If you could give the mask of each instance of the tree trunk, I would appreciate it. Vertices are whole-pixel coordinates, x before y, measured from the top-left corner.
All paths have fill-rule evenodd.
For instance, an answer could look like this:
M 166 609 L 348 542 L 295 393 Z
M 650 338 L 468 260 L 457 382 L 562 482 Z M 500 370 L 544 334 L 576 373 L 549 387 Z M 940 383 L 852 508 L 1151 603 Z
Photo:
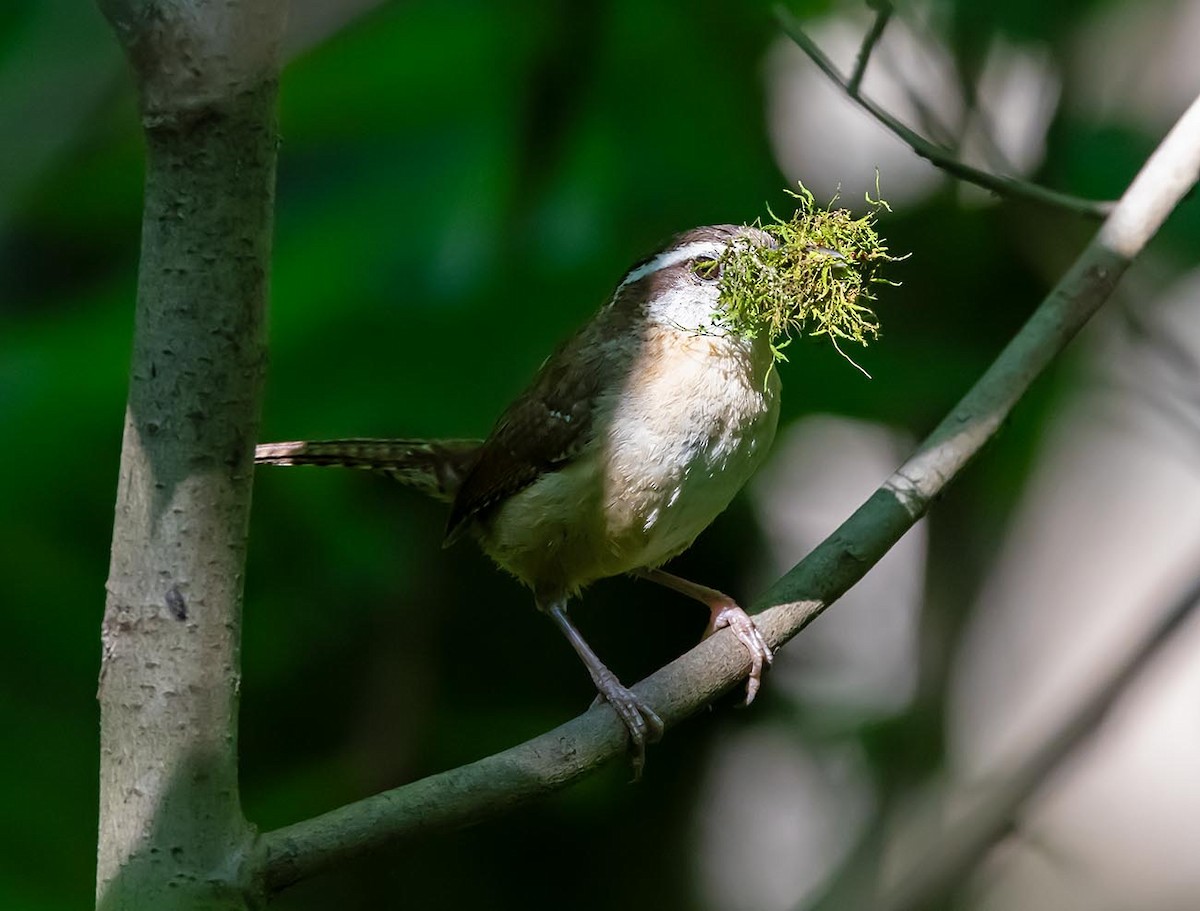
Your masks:
M 126 46 L 139 79 L 148 161 L 133 350 L 104 624 L 100 686 L 101 746 L 97 907 L 105 909 L 246 909 L 250 873 L 242 868 L 253 835 L 240 810 L 236 752 L 242 591 L 252 474 L 265 362 L 265 321 L 277 141 L 275 110 L 280 3 L 110 2 L 105 9 Z

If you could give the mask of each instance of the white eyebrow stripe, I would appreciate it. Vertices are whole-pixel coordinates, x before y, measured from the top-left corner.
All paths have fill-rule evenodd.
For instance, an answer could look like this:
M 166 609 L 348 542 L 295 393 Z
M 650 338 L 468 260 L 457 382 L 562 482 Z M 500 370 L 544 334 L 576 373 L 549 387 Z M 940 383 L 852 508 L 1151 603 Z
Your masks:
M 699 256 L 719 257 L 726 249 L 727 244 L 713 241 L 699 241 L 659 254 L 647 263 L 630 272 L 617 288 L 623 287 L 657 271 Z

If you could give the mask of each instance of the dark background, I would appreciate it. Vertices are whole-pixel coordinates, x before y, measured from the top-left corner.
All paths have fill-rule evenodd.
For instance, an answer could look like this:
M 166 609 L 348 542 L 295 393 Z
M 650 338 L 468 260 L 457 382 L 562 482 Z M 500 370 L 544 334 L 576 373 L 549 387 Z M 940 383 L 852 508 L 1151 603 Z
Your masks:
M 799 176 L 827 199 L 841 176 L 783 172 L 767 126 L 767 54 L 780 40 L 766 3 L 645 1 L 500 2 L 384 2 L 296 56 L 284 72 L 269 372 L 261 438 L 482 436 L 553 346 L 599 306 L 628 265 L 677 231 L 702 223 L 747 221 L 787 206 L 783 188 Z M 87 907 L 93 888 L 97 790 L 96 671 L 128 363 L 139 234 L 142 151 L 131 83 L 101 17 L 86 4 L 11 0 L 0 8 L 0 433 L 2 437 L 0 583 L 7 649 L 0 665 L 0 779 L 6 783 L 0 841 L 0 907 L 50 909 Z M 243 802 L 250 820 L 267 830 L 507 747 L 560 723 L 588 706 L 592 688 L 575 657 L 522 591 L 468 544 L 442 550 L 443 509 L 386 481 L 355 473 L 261 470 L 256 485 L 246 592 L 241 729 Z M 681 728 L 651 750 L 645 782 L 632 788 L 618 766 L 536 805 L 473 829 L 400 846 L 290 890 L 278 908 L 708 907 L 697 883 L 694 818 L 707 751 L 755 719 L 792 716 L 769 682 L 752 712 L 721 710 Z M 857 358 L 876 378 L 868 382 L 821 342 L 797 341 L 784 368 L 784 424 L 814 411 L 879 422 L 919 438 L 982 371 L 1090 235 L 1091 223 L 1027 204 L 968 199 L 949 181 L 912 195 L 889 174 L 887 162 L 912 155 L 894 148 L 879 160 L 881 189 L 896 210 L 879 224 L 894 251 L 912 253 L 879 303 L 884 338 Z M 1070 358 L 1040 383 L 984 457 L 935 509 L 931 523 L 920 694 L 897 716 L 843 728 L 863 742 L 877 780 L 900 787 L 940 764 L 940 678 L 1044 427 L 1075 372 Z M 925 6 L 919 14 L 969 85 L 994 42 L 1038 47 L 1063 82 L 1032 177 L 1061 190 L 1104 199 L 1118 195 L 1170 121 L 1071 104 L 1087 90 L 1077 44 L 1095 18 L 1134 1 L 982 4 L 962 0 Z M 616 578 L 595 585 L 574 612 L 596 650 L 630 683 L 687 649 L 703 630 L 704 611 L 647 584 Z M 763 547 L 751 506 L 740 500 L 675 568 L 751 601 L 748 576 Z M 1193 258 L 1198 216 L 1194 203 L 1176 216 L 1154 248 L 1160 271 Z M 862 13 L 855 3 L 792 3 L 807 21 Z M 297 6 L 292 29 L 321 35 L 313 8 Z M 846 175 L 845 202 L 856 206 L 866 174 Z M 840 121 L 832 118 L 811 142 L 836 145 Z

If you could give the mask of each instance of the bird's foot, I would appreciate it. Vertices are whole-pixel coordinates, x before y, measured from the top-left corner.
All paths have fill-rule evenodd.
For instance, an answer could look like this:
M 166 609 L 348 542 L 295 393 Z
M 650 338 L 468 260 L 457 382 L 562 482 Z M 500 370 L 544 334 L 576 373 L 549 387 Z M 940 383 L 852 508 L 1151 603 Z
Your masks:
M 751 668 L 747 681 L 745 705 L 751 704 L 759 690 L 764 669 L 772 664 L 774 655 L 752 618 L 735 602 L 729 599 L 710 606 L 711 614 L 705 637 L 722 628 L 730 628 L 749 653 L 751 660 Z
M 637 575 L 685 595 L 704 604 L 710 610 L 710 619 L 704 635 L 705 639 L 719 629 L 729 627 L 746 649 L 751 659 L 751 670 L 747 681 L 746 706 L 751 703 L 759 690 L 763 671 L 773 660 L 773 654 L 751 617 L 731 598 L 722 592 L 690 581 L 656 568 L 636 570 Z
M 635 781 L 640 779 L 645 762 L 645 751 L 647 743 L 656 742 L 661 739 L 664 731 L 664 723 L 650 706 L 635 693 L 621 684 L 619 680 L 606 668 L 602 668 L 602 672 L 593 673 L 593 678 L 601 699 L 612 707 L 627 729 L 630 739 L 631 763 Z

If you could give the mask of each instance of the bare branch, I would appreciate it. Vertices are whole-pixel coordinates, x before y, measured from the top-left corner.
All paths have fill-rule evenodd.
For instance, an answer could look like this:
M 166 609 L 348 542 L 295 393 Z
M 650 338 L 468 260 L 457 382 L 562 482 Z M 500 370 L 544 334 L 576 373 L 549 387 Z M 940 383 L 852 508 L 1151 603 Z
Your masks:
M 906 144 L 918 155 L 949 174 L 998 194 L 1051 206 L 1091 218 L 1101 219 L 1113 211 L 1114 203 L 1109 201 L 1093 201 L 1056 191 L 1012 177 L 990 173 L 966 164 L 947 150 L 932 143 L 866 97 L 844 77 L 810 37 L 804 31 L 799 21 L 785 8 L 776 6 L 775 13 L 781 27 L 816 65 L 855 102 Z
M 287 6 L 283 0 L 96 0 L 117 35 L 135 72 L 143 122 L 150 129 L 161 123 L 174 124 L 205 118 L 213 108 L 219 108 L 231 99 L 277 79 Z
M 894 11 L 889 0 L 875 0 L 876 18 L 864 39 L 859 52 L 853 72 L 846 86 L 847 93 L 852 97 L 858 97 L 861 85 L 872 51 L 880 39 Z
M 242 592 L 253 464 L 266 353 L 265 319 L 278 136 L 275 115 L 278 57 L 286 0 L 108 0 L 103 4 L 135 68 L 146 136 L 147 168 L 132 358 L 102 635 L 99 830 L 96 905 L 103 910 L 200 908 L 243 911 L 248 905 L 240 864 L 254 837 L 241 812 L 237 775 L 237 730 Z
M 1070 711 L 1018 762 L 999 784 L 987 787 L 970 808 L 955 813 L 956 818 L 914 854 L 921 862 L 875 907 L 873 911 L 917 911 L 922 908 L 937 907 L 971 872 L 986 853 L 1008 833 L 1021 810 L 1060 765 L 1098 728 L 1118 699 L 1200 605 L 1200 579 L 1196 580 L 1103 674 L 1097 686 Z
M 926 510 L 931 502 L 983 447 L 1034 380 L 1111 293 L 1116 281 L 1200 175 L 1200 102 L 1196 100 L 1149 159 L 1104 226 L 991 367 L 914 454 L 851 518 L 773 586 L 759 602 L 758 624 L 769 644 L 775 648 L 790 640 L 867 572 Z M 264 890 L 273 893 L 321 868 L 406 836 L 469 825 L 566 786 L 624 752 L 624 728 L 609 707 L 601 705 L 548 733 L 491 757 L 371 797 L 261 836 L 256 861 Z M 672 727 L 741 681 L 750 669 L 746 651 L 728 631 L 721 631 L 633 688 Z

